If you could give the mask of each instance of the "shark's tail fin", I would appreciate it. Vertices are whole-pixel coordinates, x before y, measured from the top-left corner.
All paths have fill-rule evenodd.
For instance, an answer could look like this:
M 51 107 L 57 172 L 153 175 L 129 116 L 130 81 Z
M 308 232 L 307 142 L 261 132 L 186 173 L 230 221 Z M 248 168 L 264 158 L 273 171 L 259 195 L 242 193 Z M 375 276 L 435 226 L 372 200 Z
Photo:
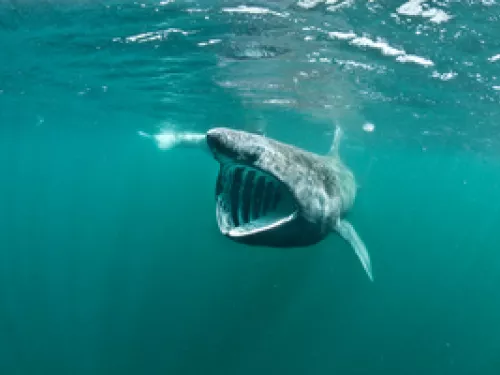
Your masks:
M 365 245 L 361 239 L 352 225 L 348 221 L 344 220 L 339 220 L 335 228 L 341 237 L 349 243 L 355 252 L 362 265 L 370 280 L 373 281 L 373 276 L 370 258 L 367 250 Z

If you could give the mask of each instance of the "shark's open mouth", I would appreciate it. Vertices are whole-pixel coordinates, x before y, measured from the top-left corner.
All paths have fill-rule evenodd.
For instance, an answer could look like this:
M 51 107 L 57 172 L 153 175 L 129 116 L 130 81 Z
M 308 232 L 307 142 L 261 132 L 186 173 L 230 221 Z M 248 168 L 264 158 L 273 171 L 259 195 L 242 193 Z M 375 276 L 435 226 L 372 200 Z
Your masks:
M 255 168 L 239 164 L 223 164 L 218 177 L 216 189 L 216 213 L 218 225 L 222 233 L 234 237 L 243 237 L 267 231 L 280 226 L 294 219 L 297 214 L 297 208 L 294 198 L 286 186 L 271 174 Z

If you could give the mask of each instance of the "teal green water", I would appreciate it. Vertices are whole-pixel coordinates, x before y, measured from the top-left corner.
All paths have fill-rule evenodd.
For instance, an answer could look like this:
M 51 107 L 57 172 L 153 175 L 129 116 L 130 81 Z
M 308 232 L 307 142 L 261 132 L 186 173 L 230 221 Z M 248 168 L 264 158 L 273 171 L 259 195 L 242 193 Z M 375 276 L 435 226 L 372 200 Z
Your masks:
M 0 2 L 0 160 L 3 178 L 0 187 L 0 375 L 8 374 L 381 374 L 500 374 L 500 246 L 500 155 L 500 41 L 500 9 L 496 1 L 426 2 L 223 1 L 69 2 Z M 313 247 L 287 250 L 249 247 L 231 242 L 220 235 L 215 222 L 214 191 L 217 163 L 197 150 L 163 150 L 153 139 L 140 136 L 168 131 L 205 131 L 218 124 L 265 134 L 319 153 L 327 152 L 335 125 L 345 129 L 340 153 L 362 186 L 349 217 L 366 244 L 372 259 L 375 281 L 371 284 L 351 249 L 335 234 Z

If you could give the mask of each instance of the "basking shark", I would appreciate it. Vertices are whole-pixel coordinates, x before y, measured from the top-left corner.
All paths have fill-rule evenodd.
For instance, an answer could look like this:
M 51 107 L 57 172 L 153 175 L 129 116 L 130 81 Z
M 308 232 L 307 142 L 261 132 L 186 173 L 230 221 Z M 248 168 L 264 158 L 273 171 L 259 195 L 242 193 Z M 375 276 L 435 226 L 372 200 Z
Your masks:
M 353 205 L 357 189 L 354 175 L 342 161 L 339 155 L 339 148 L 342 131 L 337 127 L 330 151 L 325 155 L 320 155 L 267 137 L 263 135 L 221 127 L 211 129 L 205 134 L 187 134 L 176 138 L 174 143 L 201 146 L 208 150 L 220 165 L 215 189 L 216 215 L 217 224 L 221 233 L 234 241 L 250 245 L 273 247 L 302 247 L 315 244 L 326 238 L 330 233 L 335 232 L 350 244 L 360 261 L 369 278 L 373 281 L 371 262 L 367 249 L 354 228 L 344 217 Z
M 331 148 L 327 155 L 319 155 L 285 143 L 257 134 L 226 128 L 212 128 L 206 134 L 206 140 L 209 150 L 220 165 L 215 192 L 217 224 L 222 234 L 237 242 L 253 245 L 276 247 L 299 247 L 312 245 L 322 241 L 330 232 L 336 232 L 350 244 L 359 259 L 369 278 L 373 280 L 370 258 L 366 247 L 354 228 L 343 216 L 353 205 L 357 189 L 354 175 L 339 158 L 339 146 L 342 133 L 340 127 L 336 129 Z

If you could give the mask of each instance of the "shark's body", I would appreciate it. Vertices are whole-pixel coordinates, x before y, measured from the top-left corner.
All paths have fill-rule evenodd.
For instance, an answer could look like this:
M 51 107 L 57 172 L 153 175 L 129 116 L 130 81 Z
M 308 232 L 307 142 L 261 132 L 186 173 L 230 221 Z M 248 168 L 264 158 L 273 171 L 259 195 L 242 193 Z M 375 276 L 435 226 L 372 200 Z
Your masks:
M 351 245 L 361 262 L 370 279 L 373 279 L 369 255 L 364 244 L 350 223 L 343 218 L 345 213 L 352 207 L 356 193 L 356 185 L 353 173 L 344 165 L 339 156 L 338 150 L 341 134 L 340 130 L 336 131 L 331 150 L 327 155 L 320 155 L 256 134 L 225 128 L 213 128 L 206 133 L 206 142 L 215 159 L 221 164 L 216 186 L 216 212 L 217 222 L 221 233 L 235 241 L 251 245 L 278 247 L 295 247 L 312 245 L 322 240 L 334 230 Z

